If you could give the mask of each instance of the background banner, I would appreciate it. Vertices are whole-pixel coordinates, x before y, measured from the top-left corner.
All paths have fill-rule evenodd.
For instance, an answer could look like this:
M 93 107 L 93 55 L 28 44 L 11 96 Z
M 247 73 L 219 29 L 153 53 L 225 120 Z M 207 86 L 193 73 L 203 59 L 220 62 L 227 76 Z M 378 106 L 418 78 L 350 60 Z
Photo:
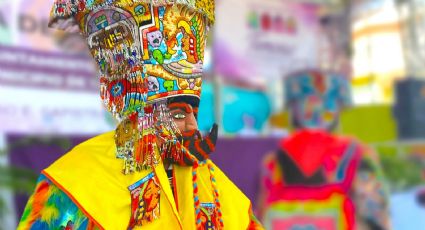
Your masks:
M 213 49 L 215 70 L 218 74 L 223 75 L 225 80 L 239 79 L 253 83 L 260 84 L 269 79 L 281 77 L 285 74 L 305 68 L 317 67 L 318 61 L 318 52 L 320 47 L 319 24 L 319 8 L 316 4 L 296 3 L 285 1 L 271 0 L 267 1 L 261 0 L 228 0 L 216 2 L 217 21 L 214 30 L 214 38 Z

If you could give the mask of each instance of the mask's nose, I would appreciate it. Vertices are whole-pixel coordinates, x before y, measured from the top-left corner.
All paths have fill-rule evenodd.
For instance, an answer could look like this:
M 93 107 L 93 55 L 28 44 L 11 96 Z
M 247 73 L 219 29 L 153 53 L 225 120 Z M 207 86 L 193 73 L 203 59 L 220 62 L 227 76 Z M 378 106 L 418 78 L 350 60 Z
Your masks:
M 197 120 L 196 119 L 194 113 L 190 113 L 192 114 L 188 114 L 187 118 L 186 116 L 185 125 L 185 131 L 198 130 Z

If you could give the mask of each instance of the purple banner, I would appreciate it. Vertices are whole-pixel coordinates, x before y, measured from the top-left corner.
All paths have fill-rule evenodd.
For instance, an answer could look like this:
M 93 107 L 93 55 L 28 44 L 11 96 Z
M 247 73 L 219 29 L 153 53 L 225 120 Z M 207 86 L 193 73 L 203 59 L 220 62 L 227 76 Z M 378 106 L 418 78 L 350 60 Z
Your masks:
M 0 45 L 0 85 L 7 86 L 32 87 L 47 89 L 70 90 L 74 91 L 79 90 L 91 92 L 98 92 L 98 85 L 96 68 L 93 62 L 89 57 L 81 55 L 76 55 L 30 50 L 31 49 Z

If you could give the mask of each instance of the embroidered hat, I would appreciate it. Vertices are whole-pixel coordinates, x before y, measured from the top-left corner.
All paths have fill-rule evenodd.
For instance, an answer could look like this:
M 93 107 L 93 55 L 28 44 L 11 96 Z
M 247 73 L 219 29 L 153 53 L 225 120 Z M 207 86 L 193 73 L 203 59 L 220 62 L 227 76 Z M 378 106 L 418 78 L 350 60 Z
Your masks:
M 182 161 L 182 152 L 181 147 L 177 140 L 180 134 L 168 112 L 166 105 L 169 98 L 180 96 L 192 97 L 199 101 L 202 81 L 201 77 L 208 26 L 214 22 L 214 0 L 56 0 L 51 11 L 50 26 L 73 32 L 78 31 L 87 38 L 88 46 L 99 68 L 101 97 L 106 107 L 120 123 L 115 131 L 115 141 L 117 148 L 117 157 L 124 160 L 124 174 L 156 165 L 158 161 L 155 152 L 158 147 L 161 154 L 172 155 L 173 161 Z M 161 142 L 161 147 L 155 146 Z M 163 141 L 156 141 L 159 137 Z
M 339 74 L 322 72 L 314 70 L 297 72 L 289 76 L 285 80 L 285 86 L 286 102 L 291 112 L 296 127 L 303 128 L 311 128 L 332 129 L 338 120 L 340 111 L 345 107 L 350 105 L 351 101 L 349 83 L 348 79 L 344 76 Z
M 214 0 L 87 0 L 56 0 L 51 12 L 50 26 L 73 32 L 78 31 L 87 38 L 89 48 L 99 67 L 101 87 L 101 96 L 107 108 L 117 119 L 121 120 L 137 110 L 143 108 L 145 104 L 151 104 L 162 99 L 182 95 L 192 96 L 199 99 L 201 90 L 201 78 L 208 25 L 214 22 Z

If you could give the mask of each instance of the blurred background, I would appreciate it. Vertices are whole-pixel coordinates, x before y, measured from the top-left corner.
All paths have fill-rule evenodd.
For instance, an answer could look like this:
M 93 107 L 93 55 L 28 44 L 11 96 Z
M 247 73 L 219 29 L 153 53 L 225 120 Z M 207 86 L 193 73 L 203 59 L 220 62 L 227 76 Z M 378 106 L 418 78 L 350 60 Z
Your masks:
M 337 133 L 354 136 L 370 146 L 379 154 L 391 194 L 391 216 L 394 229 L 422 229 L 425 224 L 425 208 L 423 199 L 419 199 L 425 190 L 425 0 L 216 0 L 216 24 L 212 29 L 204 65 L 206 70 L 199 116 L 199 127 L 206 132 L 215 121 L 220 127 L 220 138 L 214 160 L 243 191 L 256 203 L 261 158 L 277 148 L 277 141 L 292 132 L 285 105 L 283 79 L 293 72 L 310 69 L 342 73 L 351 82 L 352 106 L 343 112 Z M 14 229 L 21 215 L 28 196 L 32 192 L 39 172 L 77 144 L 98 134 L 114 129 L 115 122 L 102 107 L 98 91 L 97 70 L 80 35 L 67 34 L 47 28 L 48 17 L 53 0 L 0 0 L 0 229 Z

